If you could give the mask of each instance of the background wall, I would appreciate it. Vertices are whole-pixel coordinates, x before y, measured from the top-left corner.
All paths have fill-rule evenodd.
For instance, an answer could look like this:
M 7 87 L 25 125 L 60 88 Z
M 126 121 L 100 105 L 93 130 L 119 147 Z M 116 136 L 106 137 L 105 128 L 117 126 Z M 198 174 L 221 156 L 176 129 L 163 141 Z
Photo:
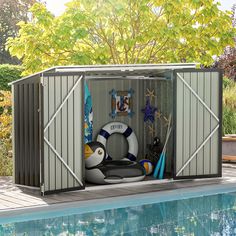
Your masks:
M 150 104 L 158 109 L 167 119 L 172 109 L 172 101 L 173 97 L 172 88 L 172 82 L 166 79 L 160 80 L 143 80 L 139 79 L 135 80 L 131 79 L 127 80 L 128 79 L 120 79 L 92 80 L 87 81 L 91 93 L 92 99 L 94 116 L 93 119 L 94 124 L 93 135 L 93 139 L 96 140 L 97 135 L 102 127 L 109 122 L 116 121 L 124 122 L 132 128 L 136 135 L 138 140 L 139 146 L 138 159 L 144 159 L 147 152 L 147 144 L 151 144 L 155 136 L 160 137 L 163 143 L 165 138 L 167 126 L 166 127 L 167 122 L 163 118 L 159 119 L 155 115 L 155 121 L 153 126 L 155 133 L 150 133 L 148 126 L 152 126 L 150 122 L 144 124 L 144 115 L 140 110 L 145 107 L 147 96 L 146 97 L 147 89 L 154 90 L 155 97 Z M 128 116 L 118 116 L 114 119 L 109 115 L 111 112 L 111 95 L 108 93 L 113 89 L 122 91 L 126 91 L 132 88 L 134 90 L 133 99 L 133 108 L 134 114 L 132 118 Z M 121 134 L 114 134 L 108 139 L 107 146 L 108 152 L 113 159 L 120 159 L 126 156 L 128 148 L 126 139 Z M 172 139 L 171 137 L 168 153 L 168 158 L 167 169 L 170 170 L 170 162 L 173 155 L 173 145 L 171 145 Z

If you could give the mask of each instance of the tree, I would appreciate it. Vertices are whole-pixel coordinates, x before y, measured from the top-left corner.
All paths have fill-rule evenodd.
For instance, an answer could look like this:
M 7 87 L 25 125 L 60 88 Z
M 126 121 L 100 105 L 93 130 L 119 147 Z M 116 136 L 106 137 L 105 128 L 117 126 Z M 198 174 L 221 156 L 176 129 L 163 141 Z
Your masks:
M 20 21 L 24 21 L 27 22 L 29 17 L 28 12 L 29 7 L 33 5 L 36 1 L 34 0 L 0 0 L 0 13 L 1 11 L 0 18 L 0 63 L 11 63 L 15 64 L 19 62 L 16 58 L 12 58 L 9 53 L 9 52 L 5 50 L 5 44 L 8 37 L 15 37 L 17 33 L 19 28 L 16 24 Z
M 224 52 L 219 58 L 219 59 L 216 64 L 217 64 L 218 67 L 224 70 L 224 72 L 225 76 L 232 79 L 236 82 L 236 35 L 234 38 L 234 45 L 233 47 L 227 46 L 224 51 Z M 236 4 L 234 4 L 232 8 L 232 13 L 233 11 L 232 18 L 232 24 L 235 29 L 236 27 Z
M 7 91 L 11 90 L 11 86 L 7 85 L 11 82 L 21 78 L 21 76 L 23 69 L 22 67 L 18 65 L 13 65 L 4 64 L 0 65 L 0 92 L 1 90 L 5 90 Z
M 35 4 L 31 9 L 33 17 L 31 23 L 19 22 L 20 31 L 17 37 L 9 39 L 7 45 L 11 54 L 22 60 L 25 68 L 25 73 L 32 73 L 54 65 L 89 64 L 159 63 L 182 62 L 199 62 L 205 65 L 209 65 L 213 63 L 212 55 L 221 55 L 226 45 L 233 45 L 233 38 L 235 31 L 231 23 L 231 12 L 223 12 L 218 9 L 219 4 L 212 0 L 187 0 L 183 1 L 179 0 L 110 0 L 89 1 L 85 0 L 74 0 L 67 4 L 67 8 L 64 14 L 56 18 L 41 4 Z
M 224 70 L 224 74 L 226 77 L 231 79 L 235 81 L 236 83 L 236 47 L 233 47 L 227 46 L 224 51 L 224 52 L 220 57 L 218 62 L 216 63 L 218 67 Z

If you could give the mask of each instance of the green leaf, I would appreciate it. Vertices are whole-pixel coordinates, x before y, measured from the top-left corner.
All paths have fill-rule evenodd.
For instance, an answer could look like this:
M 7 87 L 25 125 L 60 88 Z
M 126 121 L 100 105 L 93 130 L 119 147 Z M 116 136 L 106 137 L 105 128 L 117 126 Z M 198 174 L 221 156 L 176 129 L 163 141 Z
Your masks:
M 68 3 L 66 11 L 61 16 L 55 17 L 46 9 L 45 5 L 38 3 L 31 8 L 33 18 L 32 22 L 25 23 L 23 22 L 19 23 L 20 30 L 17 37 L 8 39 L 7 46 L 12 56 L 22 58 L 23 66 L 28 69 L 23 73 L 28 74 L 41 70 L 53 65 L 88 64 L 103 63 L 101 64 L 122 63 L 157 63 L 170 62 L 193 61 L 208 65 L 212 63 L 212 55 L 219 55 L 227 45 L 233 45 L 234 41 L 235 29 L 232 27 L 231 16 L 229 12 L 225 12 L 218 9 L 218 4 L 215 4 L 213 0 L 186 0 L 184 4 L 179 0 L 162 0 L 156 1 L 142 0 L 138 1 L 134 0 L 127 1 L 123 0 L 112 0 L 108 1 L 104 0 L 94 1 L 80 0 L 75 0 Z M 212 37 L 217 38 L 217 41 L 212 39 Z M 184 43 L 179 39 L 184 39 Z M 197 23 L 199 27 L 195 27 Z

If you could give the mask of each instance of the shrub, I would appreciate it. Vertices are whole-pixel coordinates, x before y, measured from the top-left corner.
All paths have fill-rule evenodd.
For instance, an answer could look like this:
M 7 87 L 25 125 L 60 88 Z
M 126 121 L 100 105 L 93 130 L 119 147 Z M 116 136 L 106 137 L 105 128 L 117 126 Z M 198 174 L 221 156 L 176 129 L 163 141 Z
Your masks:
M 12 159 L 12 151 L 11 130 L 12 123 L 11 106 L 11 93 L 8 91 L 0 91 L 0 106 L 1 110 L 0 115 L 0 174 L 1 176 L 12 175 L 12 168 L 13 164 Z
M 228 89 L 226 88 L 230 88 L 234 86 L 234 81 L 228 78 L 229 77 L 224 77 L 223 80 L 223 90 Z
M 231 80 L 224 78 L 223 87 L 224 85 L 223 98 L 223 134 L 235 134 L 236 132 L 236 83 Z
M 11 136 L 12 124 L 11 105 L 12 107 L 11 101 L 11 97 L 10 86 L 7 84 L 13 81 L 21 78 L 22 68 L 21 66 L 2 64 L 4 65 L 0 65 L 0 176 L 7 176 L 12 175 L 13 164 L 12 159 L 12 143 Z
M 13 167 L 12 152 L 8 150 L 12 149 L 11 148 L 11 144 L 1 140 L 0 143 L 0 176 L 12 176 L 13 171 Z
M 0 65 L 0 90 L 10 90 L 10 86 L 7 84 L 9 83 L 22 77 L 21 76 L 22 71 L 23 71 L 21 66 L 12 65 L 4 64 L 2 65 Z

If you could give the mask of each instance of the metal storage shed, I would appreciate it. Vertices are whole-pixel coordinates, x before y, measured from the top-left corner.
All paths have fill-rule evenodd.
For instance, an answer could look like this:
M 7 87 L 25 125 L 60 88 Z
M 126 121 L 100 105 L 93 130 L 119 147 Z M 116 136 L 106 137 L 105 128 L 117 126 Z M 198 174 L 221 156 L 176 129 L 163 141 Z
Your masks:
M 13 103 L 13 145 L 14 167 L 14 180 L 16 184 L 30 186 L 39 187 L 42 195 L 51 193 L 85 188 L 84 168 L 84 84 L 86 80 L 94 97 L 94 114 L 100 117 L 94 126 L 95 136 L 103 121 L 110 118 L 102 118 L 109 107 L 109 101 L 101 105 L 101 100 L 107 100 L 104 91 L 108 91 L 113 85 L 121 88 L 133 86 L 138 91 L 136 99 L 138 104 L 140 94 L 149 86 L 161 87 L 158 99 L 163 101 L 161 106 L 169 112 L 173 113 L 173 132 L 168 151 L 172 158 L 167 164 L 167 168 L 171 174 L 170 177 L 174 179 L 211 177 L 221 177 L 221 126 L 222 104 L 222 76 L 220 70 L 210 69 L 196 69 L 194 64 L 185 64 L 128 65 L 75 66 L 55 67 L 18 80 L 12 83 Z M 136 131 L 140 137 L 140 156 L 143 156 L 144 148 L 148 141 L 148 136 L 145 132 L 140 121 L 141 115 L 137 114 L 135 120 L 126 119 L 125 121 L 136 127 Z M 119 152 L 117 147 L 110 145 L 113 153 Z M 160 130 L 161 137 L 163 132 L 161 127 L 154 127 Z M 124 146 L 123 141 L 119 141 Z

